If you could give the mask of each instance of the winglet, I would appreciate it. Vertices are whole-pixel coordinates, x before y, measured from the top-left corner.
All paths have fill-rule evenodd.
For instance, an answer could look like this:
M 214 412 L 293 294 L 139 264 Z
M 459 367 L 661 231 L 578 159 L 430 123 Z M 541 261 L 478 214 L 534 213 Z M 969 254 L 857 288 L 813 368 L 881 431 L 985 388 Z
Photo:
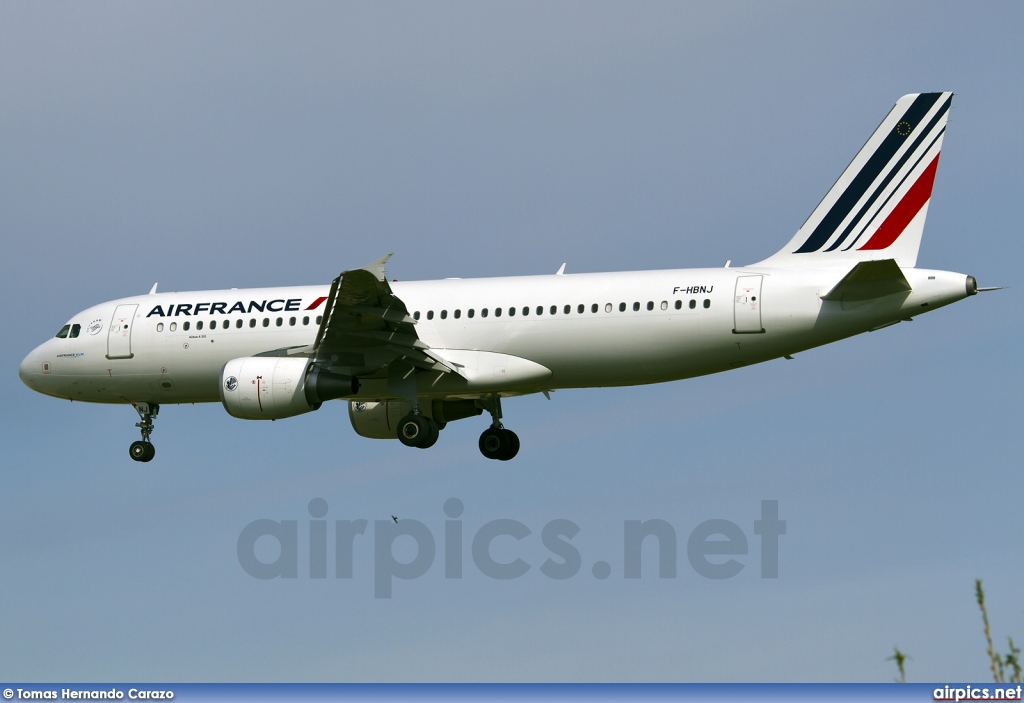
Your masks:
M 558 270 L 555 275 L 564 275 L 565 267 L 566 267 L 566 263 L 562 263 L 562 264 Z
M 154 283 L 150 291 L 149 290 L 149 295 L 155 295 L 157 291 L 157 287 L 158 283 Z
M 394 253 L 389 253 L 385 255 L 367 265 L 362 267 L 362 269 L 372 274 L 380 281 L 386 281 L 386 278 L 384 268 L 386 263 Z

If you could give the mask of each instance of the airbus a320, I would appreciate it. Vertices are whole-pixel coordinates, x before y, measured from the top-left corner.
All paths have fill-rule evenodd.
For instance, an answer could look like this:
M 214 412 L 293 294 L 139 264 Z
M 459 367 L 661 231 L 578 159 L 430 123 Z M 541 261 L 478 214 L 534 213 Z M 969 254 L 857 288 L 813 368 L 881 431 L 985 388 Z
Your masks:
M 904 321 L 978 293 L 977 280 L 964 274 L 915 268 L 948 116 L 952 92 L 910 94 L 900 99 L 794 236 L 779 252 L 758 263 L 736 267 L 569 274 L 562 268 L 552 275 L 391 283 L 384 274 L 387 257 L 341 274 L 330 285 L 169 293 L 151 292 L 95 305 L 74 315 L 57 333 L 26 356 L 18 371 L 25 385 L 39 393 L 75 401 L 130 404 L 138 412 L 141 438 L 129 445 L 131 459 L 146 462 L 154 458 L 153 423 L 161 405 L 219 401 L 233 418 L 276 421 L 316 410 L 327 400 L 347 400 L 352 427 L 362 437 L 396 440 L 421 450 L 434 445 L 447 423 L 488 413 L 491 422 L 479 437 L 479 449 L 488 459 L 509 460 L 520 450 L 519 436 L 503 426 L 502 399 L 563 389 L 661 383 L 725 371 L 782 357 Z

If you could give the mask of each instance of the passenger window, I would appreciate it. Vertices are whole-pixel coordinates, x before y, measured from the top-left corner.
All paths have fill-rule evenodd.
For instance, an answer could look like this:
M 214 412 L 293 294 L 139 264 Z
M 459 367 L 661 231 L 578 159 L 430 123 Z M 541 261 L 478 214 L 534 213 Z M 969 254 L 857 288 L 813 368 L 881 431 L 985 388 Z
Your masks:
M 318 315 L 316 319 L 316 324 L 318 325 L 322 324 L 322 315 Z
M 654 309 L 654 305 L 653 301 L 649 301 L 647 304 L 647 309 L 648 311 L 652 311 Z
M 511 316 L 515 316 L 515 308 L 511 307 L 510 307 L 508 312 L 508 316 L 513 317 Z
M 158 332 L 162 332 L 164 328 L 164 324 L 162 322 L 158 322 L 156 327 L 156 331 Z
M 596 304 L 592 304 L 591 308 L 591 312 L 593 313 L 597 313 L 598 311 L 598 304 L 594 303 Z
M 264 318 L 263 321 L 263 327 L 269 327 L 270 322 L 269 319 L 270 318 Z
M 613 308 L 613 306 L 610 302 L 605 305 L 605 312 L 608 313 L 612 312 Z
M 309 322 L 309 317 L 304 315 L 302 323 L 304 326 L 308 326 Z
M 55 336 L 58 338 L 64 339 L 68 336 L 70 329 L 70 324 L 63 326 Z
M 427 312 L 427 320 L 432 320 L 434 316 L 434 314 L 432 310 L 431 310 Z
M 188 321 L 184 321 L 182 327 L 183 331 L 188 331 L 190 328 L 190 322 Z
M 173 323 L 170 323 L 169 329 L 171 332 L 175 332 L 177 328 L 177 323 L 175 322 L 171 322 Z
M 633 307 L 633 311 L 635 311 L 635 312 L 640 310 L 640 303 L 638 302 L 634 302 Z
M 249 326 L 250 328 L 254 328 L 256 325 L 256 320 L 255 318 L 251 318 L 249 322 Z
M 281 327 L 283 324 L 283 318 L 279 317 L 277 317 L 275 322 L 277 327 Z
M 210 329 L 212 330 L 217 328 L 217 321 L 213 319 L 210 323 Z M 199 323 L 200 326 L 203 323 Z
M 696 301 L 694 300 L 690 300 L 689 303 L 689 308 L 691 309 L 695 309 L 696 307 Z
M 81 330 L 81 324 L 73 324 L 70 331 L 69 338 L 77 338 Z
M 454 318 L 456 319 L 460 319 L 461 317 L 461 310 L 457 308 L 454 312 Z
M 243 326 L 243 320 L 239 318 L 236 322 L 236 328 L 240 330 Z
M 483 308 L 481 312 L 481 316 L 484 318 L 488 317 L 488 310 L 487 308 Z
M 703 306 L 705 309 L 710 308 L 711 304 L 711 303 L 710 299 L 705 299 L 703 302 Z
M 522 315 L 524 316 L 528 316 L 529 314 L 529 307 L 525 307 L 525 305 L 522 310 Z
M 661 305 L 661 309 L 663 310 L 667 310 L 668 308 L 668 302 L 666 301 L 662 301 Z
M 469 318 L 473 318 L 475 316 L 475 312 L 474 309 L 469 309 L 467 313 L 467 314 Z
M 495 309 L 494 313 L 495 317 L 500 317 L 502 313 L 502 307 L 501 309 L 500 307 Z
M 551 306 L 550 307 L 550 314 L 553 315 L 557 314 L 557 306 L 553 305 Z M 568 312 L 568 311 L 569 310 L 565 311 Z
M 585 309 L 583 304 L 579 304 L 577 309 L 577 313 L 579 314 L 583 314 Z
M 196 325 L 196 329 L 198 330 L 202 330 L 204 325 L 203 321 L 198 321 Z
M 415 320 L 419 320 L 421 315 L 420 311 L 415 311 L 413 317 Z
M 296 318 L 294 317 L 290 317 L 289 320 L 289 326 L 295 326 L 296 322 Z
M 440 313 L 440 318 L 443 319 L 447 319 L 447 310 L 442 310 Z

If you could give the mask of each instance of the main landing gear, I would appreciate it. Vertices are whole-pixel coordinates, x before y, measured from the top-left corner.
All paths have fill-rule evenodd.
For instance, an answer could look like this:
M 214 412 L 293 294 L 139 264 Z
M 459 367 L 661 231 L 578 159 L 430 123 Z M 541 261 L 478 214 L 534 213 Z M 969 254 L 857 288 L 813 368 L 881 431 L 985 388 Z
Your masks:
M 398 439 L 406 446 L 424 449 L 434 446 L 439 436 L 440 427 L 435 420 L 419 413 L 418 406 L 411 413 L 400 420 L 398 426 Z
M 135 425 L 141 430 L 142 440 L 133 442 L 129 448 L 129 454 L 134 461 L 143 462 L 150 462 L 155 457 L 155 448 L 150 441 L 150 436 L 154 429 L 153 418 L 158 415 L 160 405 L 141 402 L 132 404 L 140 417 L 140 422 Z
M 481 434 L 478 444 L 481 453 L 488 459 L 507 461 L 515 457 L 520 449 L 520 441 L 517 435 L 512 431 L 504 428 L 500 420 L 502 416 L 501 412 L 500 397 L 496 396 L 485 399 L 486 409 L 492 416 L 492 425 Z
M 438 415 L 443 419 L 457 419 L 479 413 L 481 406 L 490 413 L 492 420 L 491 426 L 481 434 L 478 445 L 483 456 L 493 460 L 508 461 L 516 456 L 520 448 L 520 440 L 516 434 L 502 426 L 500 397 L 496 395 L 476 401 L 475 412 L 465 412 L 454 416 Z M 447 423 L 438 421 L 421 413 L 418 405 L 414 405 L 411 412 L 403 417 L 397 424 L 397 438 L 406 446 L 424 449 L 431 447 L 437 442 L 440 430 Z M 440 412 L 435 406 L 434 413 Z

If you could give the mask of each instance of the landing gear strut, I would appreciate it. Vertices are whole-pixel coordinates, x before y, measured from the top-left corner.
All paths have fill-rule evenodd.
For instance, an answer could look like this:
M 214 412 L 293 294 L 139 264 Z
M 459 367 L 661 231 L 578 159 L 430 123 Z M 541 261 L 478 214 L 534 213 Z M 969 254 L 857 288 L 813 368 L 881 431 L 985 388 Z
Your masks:
M 149 462 L 155 457 L 155 448 L 150 441 L 150 436 L 154 429 L 153 418 L 158 415 L 160 405 L 142 402 L 132 404 L 140 417 L 140 422 L 135 424 L 140 430 L 143 440 L 134 442 L 130 445 L 129 452 L 130 456 L 133 460 L 141 462 Z
M 517 435 L 512 431 L 504 428 L 500 420 L 502 416 L 501 412 L 500 397 L 496 395 L 485 400 L 485 408 L 492 416 L 492 425 L 481 434 L 478 445 L 481 452 L 488 459 L 507 461 L 515 457 L 520 449 L 520 441 Z

